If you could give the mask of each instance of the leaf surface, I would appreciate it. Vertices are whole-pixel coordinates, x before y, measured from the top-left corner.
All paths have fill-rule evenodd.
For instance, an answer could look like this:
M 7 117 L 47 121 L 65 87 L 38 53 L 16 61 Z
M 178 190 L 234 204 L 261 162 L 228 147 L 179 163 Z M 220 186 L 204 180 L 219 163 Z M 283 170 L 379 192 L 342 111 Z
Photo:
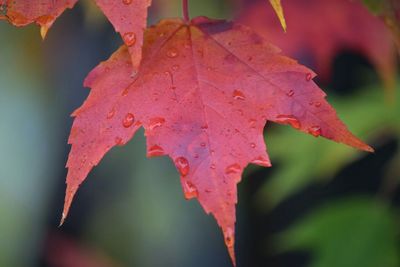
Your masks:
M 104 0 L 94 0 L 96 3 L 112 24 L 117 32 L 120 33 L 125 43 L 128 47 L 135 70 L 138 68 L 141 60 L 141 52 L 143 41 L 143 32 L 146 27 L 147 13 L 147 9 L 151 4 L 151 0 L 120 0 L 116 1 Z M 33 23 L 38 24 L 41 28 L 41 32 L 42 38 L 45 38 L 48 30 L 59 16 L 68 8 L 72 8 L 78 0 L 61 0 L 57 1 L 49 0 L 0 0 L 0 19 L 7 20 L 15 26 L 24 26 Z
M 146 27 L 147 19 L 147 9 L 151 4 L 151 0 L 120 0 L 116 1 L 104 0 L 95 0 L 96 3 L 100 8 L 114 27 L 117 32 L 121 34 L 122 39 L 127 46 L 130 53 L 133 65 L 135 70 L 138 69 L 142 56 L 143 34 Z
M 311 79 L 315 76 L 310 70 L 291 59 L 280 55 L 278 49 L 268 43 L 249 28 L 236 24 L 199 17 L 186 24 L 181 20 L 165 20 L 145 31 L 143 60 L 138 73 L 133 75 L 127 47 L 123 46 L 108 60 L 96 67 L 85 80 L 85 86 L 92 88 L 90 94 L 84 104 L 72 114 L 75 118 L 69 140 L 72 146 L 67 165 L 68 169 L 66 198 L 62 221 L 66 217 L 75 193 L 90 171 L 112 147 L 127 143 L 140 127 L 144 127 L 147 140 L 147 153 L 148 157 L 166 155 L 172 159 L 180 174 L 184 194 L 187 199 L 196 197 L 206 212 L 213 214 L 222 230 L 231 257 L 235 262 L 234 247 L 235 205 L 237 201 L 237 184 L 240 180 L 243 169 L 250 163 L 268 167 L 270 163 L 263 137 L 263 130 L 267 121 L 290 125 L 299 130 L 317 136 L 322 136 L 367 151 L 373 151 L 370 147 L 352 135 L 338 118 L 334 110 L 325 99 L 325 95 Z
M 322 79 L 329 80 L 333 61 L 336 55 L 340 52 L 348 50 L 363 54 L 375 67 L 387 88 L 393 89 L 395 85 L 396 63 L 396 49 L 390 32 L 382 21 L 373 15 L 358 1 L 338 0 L 286 0 L 284 9 L 288 28 L 286 33 L 282 32 L 281 27 L 276 20 L 272 11 L 263 0 L 259 0 L 245 8 L 240 19 L 241 22 L 252 27 L 274 44 L 281 48 L 284 53 L 316 68 L 316 71 Z

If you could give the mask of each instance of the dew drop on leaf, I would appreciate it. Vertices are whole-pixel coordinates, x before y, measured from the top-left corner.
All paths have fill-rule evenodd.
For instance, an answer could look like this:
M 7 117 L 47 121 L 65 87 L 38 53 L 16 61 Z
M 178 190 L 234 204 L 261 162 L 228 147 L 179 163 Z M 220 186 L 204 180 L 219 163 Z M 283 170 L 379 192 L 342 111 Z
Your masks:
M 315 104 L 315 108 L 316 106 L 317 108 L 321 106 L 321 102 L 315 102 L 314 106 Z
M 306 81 L 310 81 L 312 78 L 312 74 L 311 73 L 307 73 L 306 76 Z
M 302 126 L 301 125 L 299 121 L 295 116 L 291 115 L 278 115 L 276 118 L 276 122 L 284 124 L 288 124 L 292 126 L 293 128 L 298 129 Z
M 252 164 L 256 164 L 260 166 L 269 167 L 271 167 L 271 165 L 268 159 L 267 159 L 264 157 L 260 156 L 256 158 L 251 161 Z
M 228 227 L 226 231 L 224 233 L 225 239 L 225 243 L 228 248 L 232 248 L 234 245 L 234 236 L 232 228 Z
M 165 123 L 165 119 L 160 117 L 154 117 L 156 118 L 151 118 L 150 121 L 149 126 L 149 130 L 154 130 L 156 128 L 160 127 Z
M 198 197 L 198 192 L 196 187 L 189 181 L 187 181 L 185 180 L 183 184 L 184 194 L 185 199 L 188 200 L 193 198 Z
M 215 164 L 211 164 L 210 167 L 212 169 L 216 169 L 216 165 Z
M 237 163 L 230 165 L 225 169 L 225 173 L 227 174 L 238 173 L 241 171 L 241 166 Z
M 236 100 L 245 100 L 245 95 L 239 90 L 234 90 L 233 94 L 233 98 Z
M 113 107 L 112 111 L 111 109 L 107 115 L 107 119 L 109 119 L 113 118 L 113 117 L 115 114 L 115 110 Z
M 122 123 L 125 128 L 128 128 L 132 126 L 135 120 L 135 118 L 133 114 L 131 113 L 127 113 L 129 114 L 126 114 L 125 118 L 124 118 Z
M 250 119 L 249 122 L 251 128 L 255 128 L 257 123 L 258 122 L 254 119 Z
M 115 141 L 114 139 L 115 145 L 121 146 L 122 144 L 123 146 L 123 141 L 121 137 L 115 137 Z
M 179 54 L 177 49 L 176 48 L 172 48 L 167 51 L 167 56 L 170 58 L 174 58 L 178 56 L 178 54 Z
M 294 91 L 292 90 L 290 90 L 287 94 L 288 97 L 292 97 L 294 95 Z
M 315 137 L 319 137 L 321 134 L 321 127 L 317 126 L 313 126 L 309 128 L 308 131 L 311 134 Z
M 182 176 L 186 176 L 189 173 L 190 169 L 188 160 L 184 157 L 179 157 L 175 159 L 175 165 Z
M 128 32 L 123 35 L 123 37 L 124 43 L 128 46 L 133 46 L 136 42 L 136 37 L 135 33 L 131 32 Z
M 164 151 L 163 148 L 158 145 L 154 145 L 150 147 L 148 151 L 148 157 L 151 157 L 160 156 L 164 155 Z
M 255 148 L 256 146 L 256 144 L 254 143 L 252 143 L 250 144 L 251 148 Z
M 122 3 L 126 5 L 130 5 L 131 4 L 133 0 L 122 0 Z

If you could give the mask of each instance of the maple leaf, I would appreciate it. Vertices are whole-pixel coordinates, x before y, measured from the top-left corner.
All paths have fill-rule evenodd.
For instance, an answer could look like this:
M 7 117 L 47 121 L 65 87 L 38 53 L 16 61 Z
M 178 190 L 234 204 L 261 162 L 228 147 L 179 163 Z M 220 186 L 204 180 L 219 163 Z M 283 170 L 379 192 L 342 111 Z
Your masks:
M 181 176 L 181 182 L 185 197 L 189 199 L 196 197 L 206 212 L 213 215 L 222 229 L 231 258 L 235 262 L 234 247 L 235 205 L 237 201 L 237 184 L 240 180 L 243 169 L 250 163 L 268 167 L 270 163 L 263 137 L 263 130 L 267 121 L 288 124 L 301 131 L 317 136 L 322 136 L 367 151 L 373 151 L 370 147 L 352 135 L 338 118 L 334 110 L 325 99 L 325 94 L 312 80 L 315 74 L 292 59 L 279 55 L 279 49 L 269 44 L 249 28 L 237 24 L 199 17 L 188 23 L 179 19 L 162 21 L 145 32 L 143 60 L 137 75 L 133 76 L 127 47 L 123 46 L 106 61 L 97 66 L 87 77 L 84 84 L 92 89 L 84 104 L 73 113 L 74 119 L 69 141 L 72 146 L 68 160 L 67 187 L 62 222 L 66 217 L 75 193 L 90 171 L 112 147 L 125 144 L 142 125 L 147 139 L 147 153 L 149 157 L 167 155 L 173 160 Z
M 125 43 L 129 48 L 134 68 L 136 70 L 140 64 L 141 58 L 141 50 L 143 42 L 143 32 L 146 27 L 147 13 L 147 9 L 151 4 L 151 0 L 122 0 L 118 1 L 100 0 L 94 0 L 112 24 L 117 32 L 120 33 Z M 16 26 L 24 26 L 33 23 L 38 24 L 41 28 L 41 35 L 44 39 L 47 32 L 57 18 L 68 8 L 72 8 L 78 0 L 61 0 L 57 1 L 49 0 L 0 0 L 0 20 L 6 20 Z
M 270 41 L 280 47 L 284 53 L 299 60 L 311 63 L 321 78 L 329 81 L 332 63 L 336 54 L 343 50 L 350 50 L 364 54 L 375 67 L 385 84 L 385 88 L 394 89 L 396 72 L 396 50 L 390 32 L 379 18 L 373 16 L 359 1 L 337 0 L 287 0 L 283 3 L 288 29 L 287 33 L 283 32 L 272 11 L 266 4 L 264 0 L 259 0 L 245 8 L 239 20 L 241 23 L 251 26 Z

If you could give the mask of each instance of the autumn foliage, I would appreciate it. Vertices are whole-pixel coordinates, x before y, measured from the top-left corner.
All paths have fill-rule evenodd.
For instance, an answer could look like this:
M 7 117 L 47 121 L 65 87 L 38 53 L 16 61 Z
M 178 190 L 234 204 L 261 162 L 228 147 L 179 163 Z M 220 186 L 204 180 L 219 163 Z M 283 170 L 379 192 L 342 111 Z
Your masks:
M 379 21 L 357 5 L 343 1 L 326 1 L 332 3 L 342 3 L 331 6 L 340 10 L 336 12 L 316 1 L 306 9 L 302 9 L 299 1 L 287 1 L 284 6 L 288 27 L 288 35 L 284 34 L 276 16 L 263 15 L 273 9 L 260 3 L 247 9 L 240 19 L 241 23 L 199 17 L 189 20 L 186 13 L 183 19 L 166 19 L 146 29 L 147 10 L 151 0 L 128 0 L 116 1 L 94 0 L 125 42 L 108 60 L 101 63 L 85 78 L 84 86 L 91 88 L 90 94 L 82 106 L 73 112 L 74 121 L 69 139 L 72 146 L 68 160 L 67 187 L 62 222 L 65 220 L 76 192 L 91 170 L 112 147 L 126 144 L 140 127 L 144 128 L 147 141 L 147 157 L 168 155 L 174 163 L 179 173 L 185 199 L 197 198 L 206 212 L 214 216 L 222 230 L 231 259 L 235 262 L 235 208 L 237 201 L 237 185 L 247 164 L 254 164 L 266 167 L 271 166 L 264 139 L 263 131 L 266 124 L 273 123 L 284 124 L 316 137 L 320 136 L 369 152 L 374 151 L 350 132 L 325 99 L 326 94 L 312 81 L 316 74 L 296 61 L 281 54 L 280 49 L 269 43 L 278 43 L 286 53 L 295 56 L 297 49 L 303 48 L 313 50 L 317 68 L 324 77 L 328 76 L 330 63 L 335 49 L 341 46 L 360 47 L 377 67 L 383 79 L 388 85 L 392 84 L 395 67 L 393 60 L 394 49 L 388 32 Z M 77 0 L 52 1 L 48 0 L 22 1 L 10 1 L 0 0 L 0 19 L 4 19 L 17 26 L 35 23 L 40 26 L 43 39 L 56 18 L 66 9 L 73 7 Z M 363 20 L 358 23 L 373 30 L 371 35 L 358 34 L 359 25 L 349 25 L 350 18 L 358 12 Z M 327 20 L 335 21 L 322 32 L 311 13 L 324 19 L 332 14 L 340 17 Z M 284 21 L 280 1 L 271 1 L 284 26 Z

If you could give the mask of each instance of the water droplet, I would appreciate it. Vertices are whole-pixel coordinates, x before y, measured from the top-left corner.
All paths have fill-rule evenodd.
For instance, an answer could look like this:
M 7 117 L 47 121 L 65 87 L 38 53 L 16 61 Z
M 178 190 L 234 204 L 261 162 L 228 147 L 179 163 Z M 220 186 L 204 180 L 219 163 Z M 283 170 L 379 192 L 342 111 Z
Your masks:
M 227 174 L 238 173 L 241 171 L 241 167 L 238 163 L 234 163 L 236 164 L 233 164 L 229 166 L 225 169 L 225 173 Z
M 126 5 L 130 5 L 132 2 L 132 0 L 122 0 L 122 3 Z
M 251 161 L 251 163 L 266 167 L 271 167 L 271 165 L 270 161 L 266 158 L 262 156 L 260 156 Z
M 206 147 L 206 143 L 203 142 L 201 143 L 200 144 L 201 147 Z
M 155 117 L 157 118 L 151 118 L 149 124 L 149 130 L 153 130 L 158 127 L 160 127 L 165 123 L 165 119 L 160 117 Z
M 255 128 L 257 123 L 258 122 L 254 119 L 250 119 L 249 122 L 251 128 Z
M 121 94 L 121 96 L 127 96 L 129 92 L 129 87 L 125 89 L 124 90 Z
M 319 137 L 321 134 L 321 128 L 318 126 L 313 126 L 309 128 L 308 131 L 311 134 L 315 137 Z
M 314 106 L 315 104 L 315 108 L 316 106 L 317 108 L 321 106 L 321 102 L 315 102 Z
M 116 137 L 114 141 L 116 145 L 120 146 L 123 145 L 123 141 L 121 137 Z
M 164 155 L 164 151 L 163 148 L 158 145 L 154 145 L 150 147 L 147 154 L 149 158 L 150 157 L 160 156 Z
M 188 160 L 184 157 L 179 157 L 175 159 L 175 164 L 178 170 L 182 176 L 186 176 L 189 173 L 190 169 Z
M 229 226 L 226 230 L 225 232 L 224 230 L 224 235 L 225 243 L 228 248 L 232 248 L 234 245 L 234 232 L 232 228 L 230 227 Z
M 173 65 L 172 68 L 172 70 L 176 71 L 179 70 L 180 66 L 178 65 Z
M 193 198 L 198 197 L 198 192 L 196 187 L 189 181 L 184 180 L 186 181 L 183 182 L 184 196 L 186 200 L 188 200 Z
M 292 126 L 293 128 L 298 129 L 302 126 L 301 125 L 299 121 L 295 116 L 291 115 L 278 115 L 276 118 L 276 122 L 284 124 L 288 124 Z
M 314 105 L 314 102 L 311 101 L 310 103 L 309 101 L 309 105 L 312 106 Z
M 133 46 L 136 42 L 136 37 L 135 33 L 131 32 L 128 32 L 123 35 L 123 39 L 126 45 L 129 46 Z
M 107 119 L 111 119 L 115 114 L 115 109 L 113 108 L 107 115 Z
M 250 144 L 251 148 L 255 148 L 256 146 L 256 144 L 254 143 L 252 143 Z
M 128 128 L 132 126 L 135 120 L 135 118 L 133 114 L 131 113 L 127 113 L 129 114 L 126 114 L 125 118 L 124 118 L 122 123 L 125 128 Z
M 294 95 L 294 91 L 292 90 L 290 90 L 287 94 L 288 97 L 292 97 Z
M 169 58 L 173 58 L 177 57 L 179 53 L 177 49 L 176 48 L 172 48 L 167 51 L 167 55 Z
M 201 129 L 206 130 L 204 129 L 208 129 L 208 125 L 206 124 L 205 124 L 201 126 Z
M 310 81 L 312 78 L 312 74 L 311 73 L 307 73 L 306 76 L 306 81 Z
M 212 169 L 216 169 L 216 165 L 215 164 L 211 164 L 210 167 Z
M 233 98 L 236 100 L 245 100 L 245 95 L 239 90 L 234 90 L 233 94 Z

